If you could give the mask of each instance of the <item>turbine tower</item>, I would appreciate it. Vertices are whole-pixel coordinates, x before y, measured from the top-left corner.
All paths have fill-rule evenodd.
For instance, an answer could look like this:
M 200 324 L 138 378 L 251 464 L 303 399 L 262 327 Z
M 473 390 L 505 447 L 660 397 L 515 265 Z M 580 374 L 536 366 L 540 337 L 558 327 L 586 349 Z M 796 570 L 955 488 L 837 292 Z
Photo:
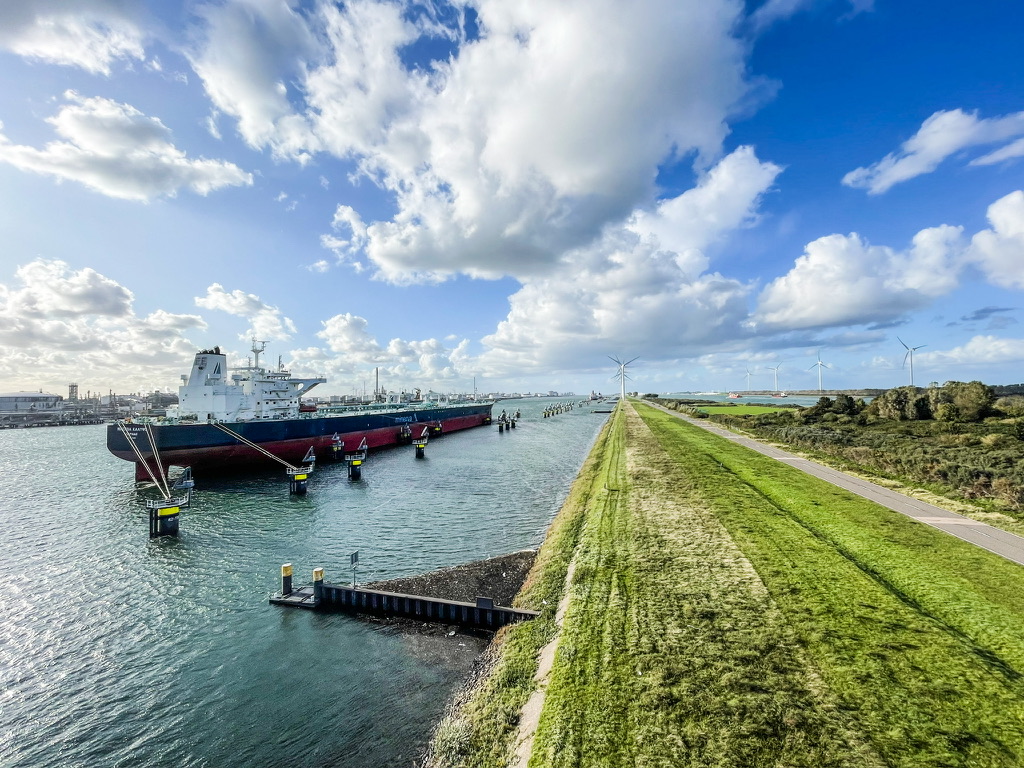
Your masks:
M 913 356 L 914 351 L 928 345 L 919 345 L 914 347 L 910 347 L 897 336 L 897 338 L 907 351 L 903 363 L 903 367 L 905 368 L 907 364 L 908 358 L 910 362 L 910 386 L 914 387 Z
M 630 379 L 626 372 L 626 367 L 640 358 L 636 357 L 624 362 L 618 358 L 609 356 L 609 358 L 618 365 L 618 370 L 614 377 L 612 378 L 620 380 L 620 397 L 624 402 L 625 398 L 625 381 Z
M 774 373 L 774 392 L 779 392 L 778 383 L 778 370 L 781 366 L 781 363 L 780 363 L 773 367 L 768 366 L 770 371 L 771 369 Z
M 822 391 L 822 374 L 821 370 L 823 367 L 827 368 L 829 366 L 821 361 L 820 356 L 820 349 L 817 354 L 817 359 L 816 363 L 810 366 L 808 370 L 818 367 L 818 390 L 820 394 Z
M 750 386 L 750 381 L 752 373 L 749 368 L 745 368 L 746 374 L 746 391 L 749 392 L 751 391 Z

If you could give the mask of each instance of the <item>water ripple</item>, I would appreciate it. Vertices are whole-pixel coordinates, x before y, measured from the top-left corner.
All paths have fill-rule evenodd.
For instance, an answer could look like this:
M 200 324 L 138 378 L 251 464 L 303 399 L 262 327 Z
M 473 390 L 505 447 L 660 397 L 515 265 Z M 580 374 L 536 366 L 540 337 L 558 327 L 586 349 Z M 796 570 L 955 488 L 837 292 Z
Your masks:
M 465 638 L 406 637 L 344 616 L 285 611 L 268 606 L 266 596 L 276 588 L 280 563 L 294 562 L 300 583 L 319 565 L 335 580 L 350 579 L 349 552 L 360 550 L 360 580 L 397 577 L 538 545 L 605 417 L 581 410 L 541 419 L 545 401 L 501 404 L 521 408 L 525 417 L 516 430 L 477 429 L 431 441 L 425 460 L 414 459 L 410 448 L 372 454 L 359 483 L 348 482 L 343 466 L 318 465 L 305 498 L 289 497 L 283 472 L 222 479 L 198 477 L 194 506 L 182 512 L 180 538 L 149 542 L 145 499 L 156 497 L 153 489 L 136 490 L 130 465 L 106 453 L 102 426 L 0 431 L 0 712 L 0 764 L 8 768 L 87 766 L 374 766 L 407 765 L 460 675 L 469 668 L 480 645 Z

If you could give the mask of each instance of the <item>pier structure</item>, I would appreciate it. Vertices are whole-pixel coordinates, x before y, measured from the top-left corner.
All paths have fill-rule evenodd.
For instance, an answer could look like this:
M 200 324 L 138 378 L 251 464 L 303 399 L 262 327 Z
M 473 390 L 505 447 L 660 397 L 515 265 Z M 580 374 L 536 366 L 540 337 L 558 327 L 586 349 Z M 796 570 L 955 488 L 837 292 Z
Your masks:
M 316 568 L 313 573 L 313 584 L 296 588 L 292 587 L 292 567 L 288 564 L 282 567 L 282 591 L 270 598 L 270 604 L 314 610 L 330 610 L 381 616 L 392 616 L 434 623 L 453 624 L 469 628 L 491 630 L 539 616 L 539 612 L 526 609 L 498 606 L 488 597 L 477 597 L 473 603 L 426 596 L 397 593 L 346 585 L 338 585 L 325 582 L 323 568 Z

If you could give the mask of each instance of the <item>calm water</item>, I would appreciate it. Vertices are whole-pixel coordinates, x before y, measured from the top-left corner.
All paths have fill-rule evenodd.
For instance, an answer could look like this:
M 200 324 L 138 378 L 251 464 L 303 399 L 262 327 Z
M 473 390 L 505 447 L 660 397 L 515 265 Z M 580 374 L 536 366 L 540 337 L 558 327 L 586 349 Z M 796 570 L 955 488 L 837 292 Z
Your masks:
M 267 597 L 278 587 L 280 563 L 294 563 L 297 583 L 307 583 L 314 567 L 325 567 L 328 581 L 350 579 L 349 552 L 360 550 L 359 580 L 399 577 L 537 545 L 607 416 L 580 409 L 549 419 L 540 418 L 549 400 L 501 402 L 494 411 L 523 409 L 518 428 L 499 435 L 495 425 L 453 434 L 429 443 L 426 460 L 414 460 L 412 447 L 372 453 L 359 483 L 349 483 L 343 466 L 320 464 L 304 497 L 290 497 L 284 471 L 222 480 L 198 476 L 193 506 L 182 512 L 180 538 L 150 542 L 144 500 L 156 491 L 135 489 L 132 466 L 106 453 L 103 426 L 0 431 L 0 765 L 6 768 L 60 766 L 409 766 L 454 687 L 471 666 L 484 641 L 463 636 L 440 638 L 405 634 L 342 615 L 322 615 L 268 606 Z
M 787 405 L 810 406 L 817 404 L 820 396 L 795 396 L 791 395 L 784 398 L 775 398 L 769 395 L 749 395 L 741 393 L 742 397 L 737 399 L 729 398 L 727 394 L 718 395 L 714 394 L 670 393 L 659 396 L 665 398 L 674 398 L 706 400 L 712 402 L 723 402 L 734 403 L 738 405 L 756 403 L 769 403 L 775 405 Z M 872 398 L 864 398 L 870 402 Z

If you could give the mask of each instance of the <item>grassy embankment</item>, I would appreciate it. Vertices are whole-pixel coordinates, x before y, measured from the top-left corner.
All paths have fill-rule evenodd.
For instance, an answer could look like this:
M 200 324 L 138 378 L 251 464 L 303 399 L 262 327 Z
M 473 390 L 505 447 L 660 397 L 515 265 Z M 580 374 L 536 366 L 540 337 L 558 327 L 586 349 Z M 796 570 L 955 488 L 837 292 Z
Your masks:
M 1024 569 L 649 408 L 639 405 L 644 423 L 628 408 L 617 411 L 572 493 L 587 509 L 563 510 L 542 552 L 532 590 L 548 584 L 548 622 L 574 546 L 575 572 L 565 621 L 530 766 L 650 765 L 679 766 L 1016 766 L 1024 763 Z M 526 635 L 552 636 L 553 630 L 536 621 L 511 632 L 495 673 L 449 730 L 465 748 L 451 755 L 453 765 L 505 765 L 518 701 L 526 701 L 541 639 L 527 643 Z
M 622 441 L 610 439 L 610 426 L 606 425 L 598 437 L 563 506 L 553 521 L 533 567 L 513 605 L 540 611 L 542 616 L 529 622 L 504 628 L 496 634 L 493 645 L 497 659 L 486 678 L 477 685 L 465 703 L 441 722 L 433 738 L 428 764 L 440 766 L 502 766 L 507 764 L 522 708 L 535 688 L 534 680 L 540 651 L 556 634 L 555 618 L 557 606 L 563 595 L 567 572 L 577 546 L 581 528 L 588 510 L 608 496 L 608 466 L 615 463 L 610 454 L 622 451 Z

